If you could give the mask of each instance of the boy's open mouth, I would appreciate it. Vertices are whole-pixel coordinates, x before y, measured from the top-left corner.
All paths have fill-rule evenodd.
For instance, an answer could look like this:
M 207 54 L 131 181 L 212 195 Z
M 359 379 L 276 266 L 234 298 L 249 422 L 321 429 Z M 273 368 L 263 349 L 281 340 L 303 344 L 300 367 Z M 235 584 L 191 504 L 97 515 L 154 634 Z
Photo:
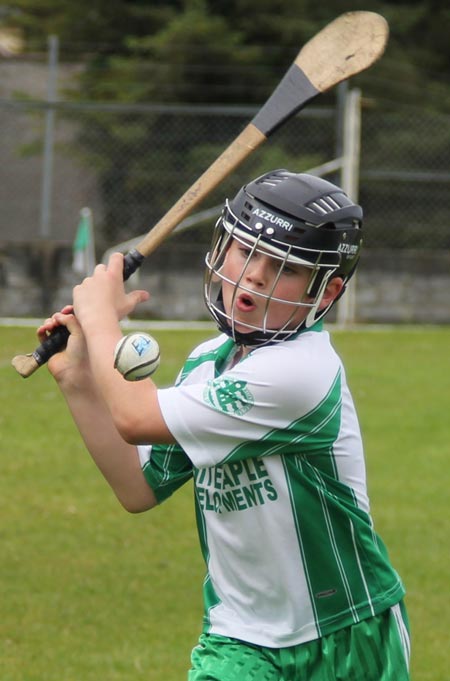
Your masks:
M 254 301 L 250 295 L 246 293 L 242 293 L 237 297 L 236 302 L 236 308 L 242 311 L 248 312 L 256 308 Z

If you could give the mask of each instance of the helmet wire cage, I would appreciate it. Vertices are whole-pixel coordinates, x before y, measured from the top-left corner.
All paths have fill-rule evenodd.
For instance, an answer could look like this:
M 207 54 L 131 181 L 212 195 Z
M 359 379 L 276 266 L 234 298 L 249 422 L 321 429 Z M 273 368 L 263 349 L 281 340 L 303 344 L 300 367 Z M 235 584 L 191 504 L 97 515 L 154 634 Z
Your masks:
M 301 173 L 297 174 L 283 169 L 269 172 L 245 185 L 231 201 L 226 201 L 222 214 L 215 226 L 211 247 L 205 258 L 204 298 L 207 308 L 221 330 L 231 336 L 238 344 L 256 346 L 281 342 L 291 337 L 303 328 L 309 328 L 326 314 L 343 292 L 357 265 L 362 241 L 362 208 L 356 204 L 337 186 L 321 178 Z M 276 290 L 284 271 L 296 267 L 300 272 L 300 265 L 310 271 L 310 275 L 297 300 L 280 298 Z M 264 289 L 253 285 L 249 288 L 247 275 L 252 265 L 252 260 L 260 254 L 269 256 L 274 264 L 271 280 Z M 226 258 L 229 249 L 235 241 L 244 246 L 246 255 L 240 271 L 233 270 L 233 281 L 229 276 Z M 248 315 L 253 321 L 245 320 L 246 315 L 238 314 L 237 303 L 246 292 L 256 302 L 257 316 Z M 340 277 L 343 285 L 339 293 L 326 305 L 321 304 L 328 284 L 333 277 Z M 276 316 L 275 329 L 270 323 L 272 303 L 279 309 L 286 305 L 287 315 Z M 233 292 L 230 299 L 230 287 Z
M 237 343 L 251 346 L 278 343 L 286 340 L 298 332 L 300 328 L 312 326 L 318 319 L 317 313 L 327 284 L 332 274 L 338 268 L 334 251 L 326 252 L 308 249 L 308 260 L 295 255 L 293 245 L 283 249 L 275 243 L 268 244 L 261 233 L 256 236 L 247 233 L 231 210 L 228 200 L 222 215 L 216 223 L 215 234 L 211 248 L 205 259 L 204 298 L 209 311 L 218 324 L 220 329 L 232 337 Z M 275 291 L 284 270 L 288 265 L 302 265 L 312 271 L 306 286 L 298 300 L 288 300 L 275 296 Z M 277 270 L 268 290 L 263 292 L 247 287 L 243 281 L 256 252 L 271 257 L 278 265 Z M 247 293 L 254 297 L 265 301 L 261 322 L 257 325 L 242 320 L 236 321 L 236 301 L 239 294 Z M 224 260 L 233 239 L 247 249 L 248 253 L 240 273 L 236 280 L 232 280 L 223 273 Z M 292 309 L 283 325 L 278 328 L 271 328 L 267 322 L 271 303 L 278 303 Z M 222 289 L 223 281 L 233 286 L 230 310 L 226 311 L 223 304 Z M 300 307 L 309 311 L 304 319 L 297 323 L 293 322 Z M 247 329 L 245 332 L 237 331 L 236 324 Z M 312 257 L 316 258 L 314 264 L 310 263 Z M 320 278 L 320 284 L 315 286 Z

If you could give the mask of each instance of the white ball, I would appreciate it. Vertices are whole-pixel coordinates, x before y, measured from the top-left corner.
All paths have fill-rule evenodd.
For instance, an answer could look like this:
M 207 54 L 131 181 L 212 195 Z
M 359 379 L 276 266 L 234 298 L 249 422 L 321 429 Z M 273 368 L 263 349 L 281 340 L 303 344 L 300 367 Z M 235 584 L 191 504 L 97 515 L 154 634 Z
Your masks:
M 144 379 L 154 373 L 160 364 L 160 350 L 157 341 L 150 334 L 140 332 L 126 335 L 120 339 L 116 346 L 114 356 L 114 366 L 123 376 L 127 381 L 135 381 Z

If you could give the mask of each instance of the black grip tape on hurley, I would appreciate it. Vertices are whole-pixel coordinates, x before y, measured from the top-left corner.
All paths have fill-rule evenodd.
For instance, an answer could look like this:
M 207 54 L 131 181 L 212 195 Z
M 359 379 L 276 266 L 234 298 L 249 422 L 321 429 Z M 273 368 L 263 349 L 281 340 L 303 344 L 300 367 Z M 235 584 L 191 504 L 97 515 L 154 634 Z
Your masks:
M 320 93 L 320 92 L 311 82 L 300 67 L 293 63 L 284 76 L 267 101 L 256 115 L 251 122 L 267 137 L 277 130 L 283 123 L 295 113 L 301 110 L 306 104 Z
M 57 326 L 51 333 L 35 350 L 32 355 L 39 366 L 44 364 L 55 354 L 63 350 L 66 346 L 70 333 L 66 326 Z M 124 258 L 124 264 L 123 277 L 125 281 L 138 269 L 144 260 L 144 256 L 135 249 L 132 249 Z

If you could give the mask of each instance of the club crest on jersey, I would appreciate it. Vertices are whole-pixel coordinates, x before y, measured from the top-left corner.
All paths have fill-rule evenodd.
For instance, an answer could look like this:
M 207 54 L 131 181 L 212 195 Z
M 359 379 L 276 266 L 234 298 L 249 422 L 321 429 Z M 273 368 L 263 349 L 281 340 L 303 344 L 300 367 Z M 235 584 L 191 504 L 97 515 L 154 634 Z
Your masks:
M 254 399 L 245 381 L 221 377 L 208 382 L 203 393 L 204 402 L 217 410 L 226 413 L 238 415 L 242 415 L 249 411 L 254 403 Z

